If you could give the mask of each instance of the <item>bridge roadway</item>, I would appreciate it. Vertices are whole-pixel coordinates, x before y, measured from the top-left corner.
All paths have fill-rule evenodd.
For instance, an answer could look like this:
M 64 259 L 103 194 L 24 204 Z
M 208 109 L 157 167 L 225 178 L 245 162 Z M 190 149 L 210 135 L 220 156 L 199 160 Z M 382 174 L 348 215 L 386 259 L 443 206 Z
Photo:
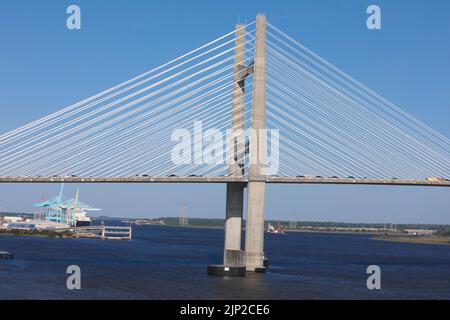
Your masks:
M 250 179 L 246 176 L 147 176 L 111 177 L 102 177 L 52 176 L 50 177 L 42 176 L 10 177 L 6 176 L 0 176 L 0 183 L 95 183 L 234 183 L 248 183 Z M 347 178 L 311 177 L 265 176 L 267 177 L 254 177 L 251 181 L 264 181 L 271 184 L 319 184 L 362 185 L 392 185 L 415 186 L 444 187 L 450 187 L 450 181 L 432 181 L 422 180 L 400 179 Z

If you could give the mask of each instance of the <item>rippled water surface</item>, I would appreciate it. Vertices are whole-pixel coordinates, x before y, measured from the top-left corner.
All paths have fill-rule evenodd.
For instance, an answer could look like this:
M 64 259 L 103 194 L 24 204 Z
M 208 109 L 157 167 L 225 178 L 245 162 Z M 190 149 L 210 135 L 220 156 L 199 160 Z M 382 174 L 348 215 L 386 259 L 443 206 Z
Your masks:
M 370 235 L 357 235 L 314 233 L 288 233 L 284 235 L 274 235 L 266 234 L 265 247 L 270 266 L 267 274 L 249 274 L 243 278 L 222 278 L 207 276 L 205 267 L 210 263 L 221 263 L 223 247 L 223 230 L 156 226 L 135 226 L 133 230 L 134 239 L 130 241 L 104 241 L 93 239 L 59 239 L 0 236 L 0 250 L 12 250 L 15 254 L 15 260 L 0 260 L 0 299 L 195 299 L 394 299 L 450 299 L 450 246 L 436 245 L 405 244 L 372 240 Z M 80 266 L 82 274 L 82 291 L 69 291 L 66 287 L 66 267 L 74 264 Z M 380 265 L 382 272 L 382 291 L 369 291 L 366 286 L 366 268 L 370 265 Z

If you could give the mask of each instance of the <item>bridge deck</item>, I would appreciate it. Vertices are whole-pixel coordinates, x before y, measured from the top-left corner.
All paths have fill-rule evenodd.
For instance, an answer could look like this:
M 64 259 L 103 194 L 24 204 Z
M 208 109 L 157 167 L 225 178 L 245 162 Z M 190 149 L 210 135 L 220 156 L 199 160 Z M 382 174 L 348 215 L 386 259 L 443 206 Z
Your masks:
M 162 176 L 158 177 L 154 176 L 150 177 L 139 176 L 127 177 L 77 177 L 73 176 L 67 177 L 43 177 L 39 176 L 17 177 L 8 177 L 0 176 L 0 183 L 94 183 L 245 183 L 249 182 L 248 177 L 244 176 L 240 177 L 222 176 L 186 176 Z M 446 187 L 450 187 L 450 181 L 435 181 L 402 179 L 372 179 L 350 178 L 319 178 L 276 176 L 268 176 L 266 177 L 254 178 L 253 181 L 263 181 L 273 184 L 333 184 L 366 185 L 392 185 L 415 186 Z

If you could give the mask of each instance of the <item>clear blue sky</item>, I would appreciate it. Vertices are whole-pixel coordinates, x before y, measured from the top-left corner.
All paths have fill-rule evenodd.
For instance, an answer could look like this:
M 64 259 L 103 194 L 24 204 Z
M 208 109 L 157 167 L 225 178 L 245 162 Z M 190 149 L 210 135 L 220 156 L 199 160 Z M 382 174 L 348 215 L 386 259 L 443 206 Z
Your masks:
M 270 22 L 416 117 L 445 135 L 450 137 L 450 41 L 450 2 L 445 0 L 423 1 L 304 0 L 190 1 L 159 0 L 145 1 L 132 0 L 36 1 L 17 0 L 0 2 L 0 132 L 5 132 L 76 102 L 161 64 L 232 30 L 237 21 L 253 21 L 257 12 L 266 13 Z M 285 220 L 295 214 L 301 220 L 341 221 L 450 223 L 450 190 L 434 188 L 394 187 L 302 186 L 268 186 L 266 217 Z M 217 185 L 82 185 L 81 199 L 104 210 L 106 215 L 153 217 L 179 214 L 181 202 L 187 200 L 190 216 L 224 217 L 225 186 Z M 58 185 L 0 185 L 0 210 L 30 211 L 43 192 L 47 196 L 57 194 Z M 382 31 L 371 31 L 366 28 L 366 9 L 369 4 L 379 4 L 382 10 Z M 82 12 L 82 31 L 66 30 L 66 7 L 71 4 L 80 5 Z M 75 186 L 67 186 L 67 196 L 74 192 Z

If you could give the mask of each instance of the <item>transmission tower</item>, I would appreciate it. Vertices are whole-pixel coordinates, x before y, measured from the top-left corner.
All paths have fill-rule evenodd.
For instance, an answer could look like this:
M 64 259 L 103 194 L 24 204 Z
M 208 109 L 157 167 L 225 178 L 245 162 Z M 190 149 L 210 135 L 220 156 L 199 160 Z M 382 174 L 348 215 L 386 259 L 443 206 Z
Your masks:
M 44 215 L 45 211 L 44 207 L 39 207 L 37 213 L 36 213 L 34 218 L 38 220 L 44 220 Z M 41 202 L 42 204 L 45 200 L 45 197 L 43 193 L 42 194 L 41 198 Z
M 293 214 L 292 212 L 291 217 L 289 221 L 289 229 L 296 229 L 297 227 L 297 216 L 294 212 Z
M 182 226 L 187 226 L 188 224 L 188 213 L 187 206 L 186 202 L 183 202 L 181 207 L 179 221 L 179 225 Z

